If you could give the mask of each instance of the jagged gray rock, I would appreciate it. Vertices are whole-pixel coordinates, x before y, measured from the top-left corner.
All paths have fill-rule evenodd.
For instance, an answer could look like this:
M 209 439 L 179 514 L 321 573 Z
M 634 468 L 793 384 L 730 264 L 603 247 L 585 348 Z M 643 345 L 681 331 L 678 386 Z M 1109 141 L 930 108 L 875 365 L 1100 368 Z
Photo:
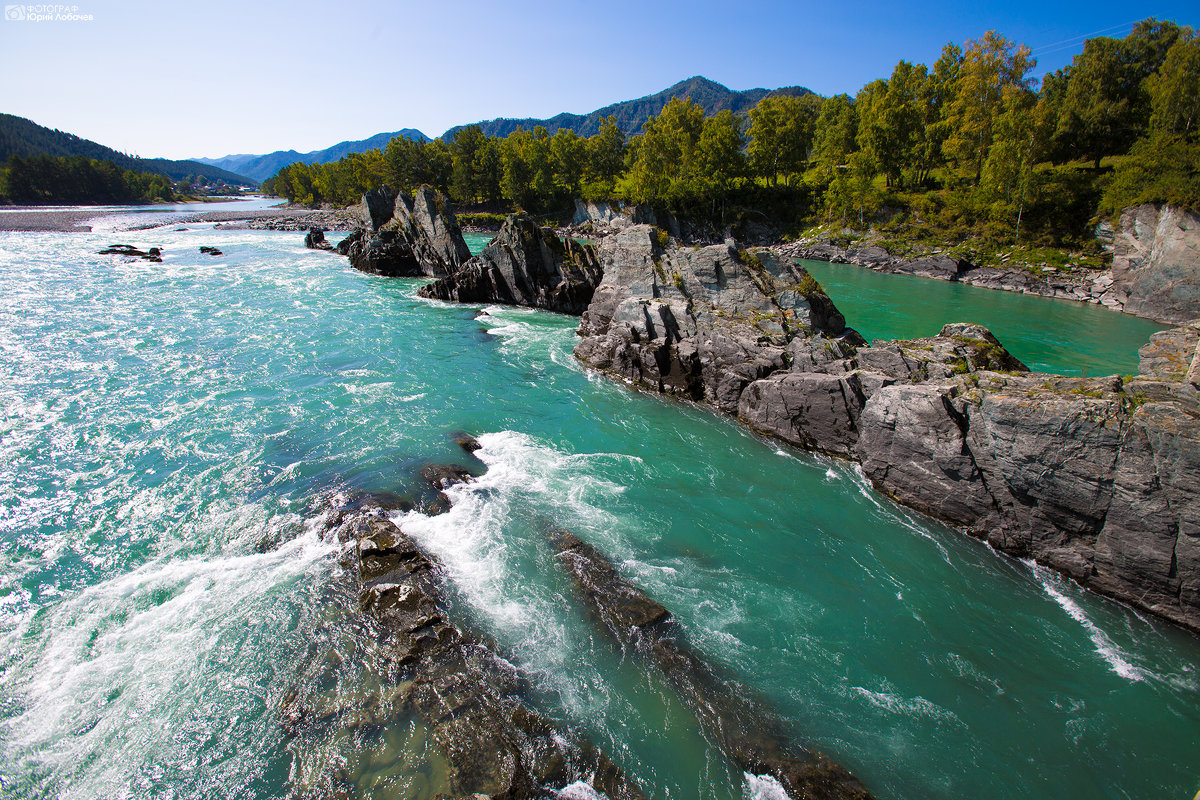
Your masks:
M 362 271 L 393 277 L 442 276 L 451 273 L 469 259 L 470 254 L 459 227 L 445 197 L 430 187 L 423 185 L 417 189 L 413 198 L 393 192 L 385 186 L 365 193 L 359 207 L 359 217 L 363 224 L 337 245 L 337 251 L 349 257 L 353 267 Z
M 1114 290 L 1124 297 L 1124 311 L 1169 323 L 1184 323 L 1200 315 L 1200 216 L 1193 212 L 1167 205 L 1142 205 L 1124 210 L 1114 236 L 1112 277 Z
M 358 210 L 358 214 L 361 225 L 371 233 L 377 232 L 392 216 L 397 192 L 384 185 L 376 189 L 370 190 L 364 193 Z
M 726 412 L 735 412 L 743 390 L 749 384 L 787 366 L 789 344 L 797 338 L 816 338 L 835 351 L 864 342 L 857 333 L 846 328 L 844 319 L 814 280 L 802 269 L 763 250 L 741 251 L 732 242 L 705 247 L 681 248 L 669 240 L 664 232 L 645 225 L 629 228 L 602 241 L 598 251 L 605 276 L 582 319 L 575 354 L 586 363 L 640 385 L 710 404 Z
M 381 663 L 378 672 L 389 677 L 376 699 L 362 690 L 354 695 L 372 706 L 348 708 L 336 717 L 349 718 L 353 737 L 365 736 L 364 718 L 380 733 L 407 724 L 406 715 L 419 716 L 441 769 L 432 773 L 441 783 L 429 787 L 438 796 L 508 798 L 512 800 L 540 800 L 579 780 L 614 800 L 643 800 L 641 789 L 596 747 L 532 709 L 522 698 L 530 693 L 519 674 L 486 643 L 451 623 L 442 588 L 443 580 L 441 564 L 418 548 L 394 523 L 367 510 L 344 513 L 338 522 L 339 536 L 353 547 L 352 559 L 359 578 L 361 607 L 374 621 L 375 640 L 369 650 Z M 319 698 L 294 696 L 283 709 L 285 731 L 300 737 L 330 728 L 330 715 L 319 709 Z M 308 775 L 302 790 L 315 791 L 323 781 Z M 331 762 L 322 768 L 336 773 L 342 766 Z
M 541 228 L 527 214 L 516 214 L 508 218 L 494 239 L 481 254 L 450 274 L 420 290 L 420 296 L 448 301 L 474 303 L 497 303 L 526 306 L 575 315 L 581 314 L 591 301 L 602 273 L 593 248 L 572 239 L 561 239 L 550 230 Z
M 861 415 L 867 400 L 881 388 L 900 382 L 908 384 L 989 370 L 1028 372 L 1027 368 L 1008 353 L 985 327 L 962 323 L 950 323 L 935 337 L 901 341 L 877 341 L 870 347 L 832 346 L 813 338 L 794 339 L 789 349 L 793 359 L 789 371 L 772 374 L 749 385 L 739 401 L 737 416 L 759 432 L 768 433 L 805 448 L 844 457 L 855 456 Z
M 986 538 L 996 549 L 1048 565 L 1093 588 L 1197 631 L 1200 623 L 1200 323 L 1156 335 L 1142 351 L 1142 374 L 1128 382 L 1116 377 L 1091 380 L 1032 374 L 984 328 L 964 323 L 949 323 L 937 337 L 865 345 L 806 273 L 766 253 L 721 246 L 678 248 L 656 229 L 636 225 L 607 238 L 598 249 L 605 276 L 582 320 L 576 355 L 586 363 L 639 385 L 706 403 L 738 417 L 757 430 L 806 448 L 859 460 L 872 484 L 904 504 Z
M 1049 565 L 1088 586 L 1195 630 L 1200 630 L 1200 409 L 1194 387 L 1181 379 L 1190 364 L 1197 336 L 1194 331 L 1169 335 L 1143 349 L 1145 374 L 1127 383 L 1118 378 L 1086 379 L 1030 374 L 983 373 L 880 387 L 866 402 L 859 419 L 860 434 L 855 452 L 872 483 L 904 504 L 960 526 L 990 542 L 997 550 Z M 1173 358 L 1163 353 L 1171 343 L 1177 347 Z
M 381 227 L 383 231 L 394 230 L 408 243 L 423 274 L 436 277 L 448 275 L 465 263 L 471 256 L 455 217 L 449 208 L 447 199 L 429 185 L 421 185 L 411 199 L 402 194 L 396 196 L 392 218 Z

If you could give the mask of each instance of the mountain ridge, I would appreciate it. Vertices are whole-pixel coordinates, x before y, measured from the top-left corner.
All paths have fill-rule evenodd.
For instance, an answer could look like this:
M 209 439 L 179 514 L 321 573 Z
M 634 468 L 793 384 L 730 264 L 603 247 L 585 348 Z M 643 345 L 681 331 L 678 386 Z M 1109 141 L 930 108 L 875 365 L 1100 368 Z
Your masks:
M 146 173 L 163 174 L 176 181 L 188 176 L 197 175 L 235 185 L 253 186 L 257 182 L 247 176 L 212 165 L 191 160 L 177 160 L 158 158 L 142 158 L 131 156 L 80 136 L 41 125 L 26 118 L 0 112 L 0 163 L 7 162 L 12 156 L 29 157 L 44 155 L 57 157 L 78 156 L 112 162 L 122 168 Z
M 441 138 L 450 142 L 458 132 L 472 124 L 479 126 L 485 135 L 503 137 L 520 127 L 528 130 L 540 124 L 552 134 L 560 128 L 571 128 L 581 137 L 593 135 L 598 132 L 601 121 L 608 116 L 616 117 L 617 123 L 627 135 L 637 133 L 647 118 L 657 115 L 672 98 L 679 97 L 691 99 L 703 107 L 707 116 L 725 109 L 738 113 L 746 112 L 766 95 L 782 95 L 803 96 L 814 92 L 803 86 L 790 86 L 773 89 L 755 88 L 744 90 L 733 90 L 713 80 L 697 75 L 677 83 L 659 92 L 630 100 L 617 102 L 585 114 L 561 113 L 547 119 L 525 118 L 498 118 L 456 126 L 447 130 Z
M 379 133 L 365 139 L 343 141 L 326 148 L 305 153 L 300 153 L 294 150 L 280 150 L 265 154 L 232 154 L 216 158 L 196 158 L 192 160 L 243 174 L 260 182 L 268 178 L 283 167 L 297 162 L 314 163 L 324 163 L 337 160 L 347 155 L 384 147 L 391 138 L 402 136 L 419 141 L 425 141 L 430 138 L 417 129 L 405 128 L 398 131 Z
M 726 108 L 738 114 L 746 112 L 765 96 L 774 95 L 804 96 L 813 93 L 805 87 L 789 86 L 772 89 L 758 88 L 734 90 L 703 76 L 693 76 L 656 93 L 630 100 L 620 101 L 583 114 L 564 112 L 549 118 L 498 118 L 454 126 L 439 137 L 448 142 L 460 131 L 470 125 L 478 125 L 486 135 L 504 137 L 521 126 L 528 130 L 542 124 L 552 134 L 560 128 L 572 128 L 579 136 L 590 136 L 598 132 L 601 121 L 611 115 L 626 134 L 637 133 L 646 120 L 657 115 L 673 97 L 683 97 L 695 101 L 710 115 Z M 217 158 L 197 158 L 193 160 L 238 172 L 261 181 L 275 174 L 281 168 L 295 162 L 324 163 L 335 161 L 347 155 L 384 147 L 394 136 L 405 136 L 419 142 L 431 138 L 411 127 L 390 133 L 382 133 L 360 140 L 344 141 L 325 149 L 302 153 L 292 150 L 281 150 L 266 154 L 231 154 Z

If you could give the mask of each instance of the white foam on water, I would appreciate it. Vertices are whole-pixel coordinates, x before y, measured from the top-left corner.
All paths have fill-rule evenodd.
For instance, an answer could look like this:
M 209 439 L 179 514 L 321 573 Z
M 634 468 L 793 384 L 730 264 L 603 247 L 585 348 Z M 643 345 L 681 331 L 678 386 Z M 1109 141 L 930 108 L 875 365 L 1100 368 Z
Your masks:
M 270 619 L 263 599 L 324 566 L 323 562 L 338 546 L 321 537 L 322 518 L 307 522 L 301 535 L 270 552 L 159 559 L 86 588 L 48 607 L 46 614 L 28 617 L 0 639 L 0 648 L 8 652 L 25 651 L 0 677 L 0 689 L 20 710 L 0 727 L 0 758 L 15 775 L 50 774 L 57 783 L 54 796 L 66 798 L 138 796 L 137 786 L 148 781 L 146 769 L 186 768 L 201 741 L 177 742 L 184 729 L 201 739 L 228 735 L 239 722 L 239 705 L 254 715 L 253 693 L 242 658 L 251 658 L 255 647 L 274 640 L 280 620 Z M 213 662 L 219 644 L 237 651 L 238 662 Z M 258 637 L 260 644 L 229 643 L 229 635 Z
M 562 613 L 563 599 L 554 592 L 536 586 L 523 577 L 523 558 L 545 558 L 549 551 L 545 530 L 527 528 L 535 517 L 571 530 L 608 531 L 614 519 L 604 507 L 623 492 L 625 487 L 599 476 L 604 463 L 629 458 L 619 453 L 568 454 L 545 445 L 524 434 L 506 431 L 478 436 L 482 448 L 474 453 L 489 467 L 481 477 L 445 490 L 452 503 L 449 512 L 431 517 L 416 511 L 393 515 L 392 520 L 441 561 L 458 593 L 509 643 L 514 657 L 525 670 L 546 676 L 569 709 L 588 714 L 593 708 L 584 696 L 590 689 L 576 666 L 568 667 L 570 633 Z
M 747 772 L 743 773 L 744 779 L 743 794 L 744 800 L 792 800 L 778 780 L 771 775 L 756 775 Z
M 923 697 L 905 697 L 897 693 L 885 691 L 875 691 L 857 685 L 850 688 L 859 696 L 865 699 L 872 705 L 885 711 L 905 717 L 913 717 L 922 716 L 961 724 L 956 714 Z
M 852 481 L 861 496 L 868 500 L 879 512 L 898 524 L 930 541 L 949 565 L 953 563 L 946 547 L 929 531 L 917 520 L 903 510 L 891 508 L 881 502 L 874 488 L 866 477 L 861 465 L 855 463 L 852 468 Z
M 1111 640 L 1109 636 L 1090 619 L 1082 608 L 1062 591 L 1060 579 L 1047 569 L 1030 561 L 1025 561 L 1031 568 L 1035 577 L 1049 596 L 1073 619 L 1085 628 L 1097 652 L 1115 673 L 1132 682 L 1140 682 L 1151 675 L 1132 663 L 1127 655 Z
M 577 781 L 559 790 L 556 794 L 557 800 L 608 800 L 608 796 L 604 793 L 598 791 L 589 784 L 582 781 Z

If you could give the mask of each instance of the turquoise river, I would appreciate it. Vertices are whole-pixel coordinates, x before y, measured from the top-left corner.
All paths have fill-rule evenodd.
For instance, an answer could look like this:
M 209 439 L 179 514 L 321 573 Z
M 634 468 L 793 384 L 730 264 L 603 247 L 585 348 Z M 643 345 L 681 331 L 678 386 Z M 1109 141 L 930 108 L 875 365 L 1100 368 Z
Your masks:
M 543 531 L 547 519 L 584 537 L 678 617 L 694 646 L 777 709 L 796 736 L 845 763 L 880 799 L 1130 798 L 1190 800 L 1200 787 L 1200 640 L 897 507 L 873 492 L 853 465 L 783 448 L 701 408 L 642 394 L 584 370 L 572 357 L 576 319 L 528 310 L 429 303 L 415 297 L 420 282 L 361 275 L 337 255 L 304 250 L 301 234 L 166 227 L 132 234 L 0 233 L 0 796 L 7 798 L 256 798 L 308 796 L 333 764 L 355 797 L 429 798 L 438 775 L 418 720 L 401 720 L 370 737 L 346 720 L 311 738 L 290 738 L 280 713 L 300 686 L 344 710 L 380 686 L 336 542 L 321 534 L 332 497 L 357 490 L 405 493 L 424 464 L 464 458 L 451 439 L 459 429 L 479 435 L 487 474 L 452 491 L 453 510 L 436 518 L 410 512 L 397 521 L 446 566 L 453 619 L 484 633 L 529 679 L 541 710 L 599 744 L 655 798 L 777 798 L 778 786 L 735 770 L 697 731 L 696 719 L 652 668 L 596 632 L 555 561 Z M 980 315 L 1031 366 L 1067 372 L 1131 372 L 1152 325 L 1102 310 L 910 279 L 854 287 L 866 273 L 822 265 L 831 296 L 868 336 L 933 334 L 942 322 Z M 161 265 L 95 254 L 110 240 L 165 248 Z M 199 245 L 218 246 L 224 256 L 201 255 Z

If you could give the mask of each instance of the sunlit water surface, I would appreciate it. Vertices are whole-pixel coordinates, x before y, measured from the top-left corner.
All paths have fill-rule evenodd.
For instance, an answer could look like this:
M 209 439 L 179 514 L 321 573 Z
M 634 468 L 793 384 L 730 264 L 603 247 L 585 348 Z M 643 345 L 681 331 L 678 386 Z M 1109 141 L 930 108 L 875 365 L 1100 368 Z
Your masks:
M 323 525 L 329 497 L 356 489 L 407 493 L 424 463 L 463 459 L 452 432 L 478 433 L 487 474 L 450 492 L 455 506 L 445 516 L 402 515 L 400 524 L 446 565 L 454 619 L 483 631 L 529 678 L 541 710 L 596 741 L 658 799 L 770 797 L 771 784 L 737 772 L 697 733 L 693 715 L 636 654 L 622 654 L 594 629 L 553 557 L 546 526 L 566 527 L 605 552 L 625 575 L 671 608 L 700 652 L 777 708 L 798 738 L 844 762 L 881 798 L 1186 798 L 1200 788 L 1200 647 L 1195 639 L 898 508 L 871 491 L 855 467 L 767 443 L 704 410 L 642 394 L 585 372 L 571 356 L 576 319 L 527 310 L 429 303 L 415 297 L 420 282 L 364 276 L 336 255 L 304 250 L 299 234 L 197 230 L 124 234 L 133 244 L 165 248 L 161 265 L 96 255 L 110 237 L 97 234 L 0 234 L 0 655 L 0 784 L 4 798 L 283 798 L 338 773 L 350 796 L 430 797 L 444 768 L 426 745 L 419 720 L 345 721 L 381 693 L 370 637 Z M 318 736 L 294 738 L 282 719 L 297 690 L 314 690 L 342 713 Z M 1034 313 L 1023 325 L 1032 339 L 1062 340 L 1058 323 Z M 216 245 L 224 256 L 201 255 L 199 245 Z

